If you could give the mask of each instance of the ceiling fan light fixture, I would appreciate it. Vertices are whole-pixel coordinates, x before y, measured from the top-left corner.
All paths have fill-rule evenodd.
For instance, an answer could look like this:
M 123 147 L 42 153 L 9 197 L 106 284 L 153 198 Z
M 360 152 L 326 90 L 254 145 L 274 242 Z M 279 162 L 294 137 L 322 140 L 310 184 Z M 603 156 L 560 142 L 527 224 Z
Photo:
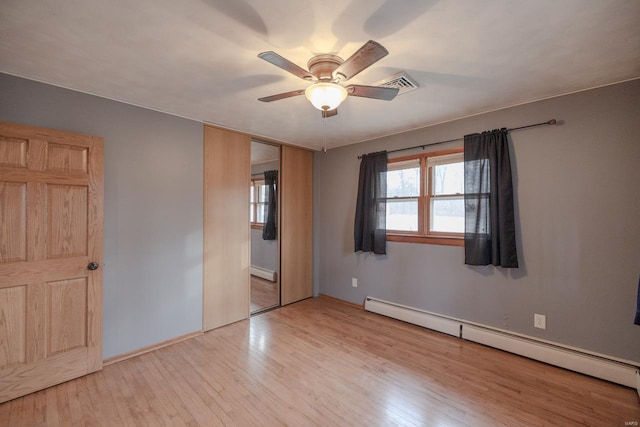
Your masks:
M 322 111 L 328 111 L 336 109 L 346 98 L 348 94 L 346 89 L 342 86 L 338 84 L 330 82 L 319 82 L 308 87 L 305 91 L 306 98 L 312 103 L 314 107 Z

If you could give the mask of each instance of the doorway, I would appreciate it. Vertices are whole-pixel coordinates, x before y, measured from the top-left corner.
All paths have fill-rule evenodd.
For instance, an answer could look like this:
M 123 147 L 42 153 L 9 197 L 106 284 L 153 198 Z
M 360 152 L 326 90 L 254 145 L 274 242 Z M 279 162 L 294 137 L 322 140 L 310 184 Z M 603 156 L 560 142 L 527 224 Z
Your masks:
M 250 266 L 251 273 L 250 310 L 252 314 L 280 306 L 279 241 L 279 192 L 280 146 L 259 141 L 251 140 L 251 175 L 250 202 L 251 242 Z

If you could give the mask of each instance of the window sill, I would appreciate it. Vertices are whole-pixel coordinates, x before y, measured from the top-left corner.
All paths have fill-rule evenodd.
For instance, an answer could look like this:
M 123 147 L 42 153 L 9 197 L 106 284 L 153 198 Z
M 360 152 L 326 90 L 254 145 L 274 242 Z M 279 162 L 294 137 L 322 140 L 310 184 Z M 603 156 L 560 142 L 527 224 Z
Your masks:
M 251 229 L 257 229 L 262 230 L 264 227 L 264 225 L 260 224 L 251 224 Z
M 393 242 L 418 243 L 423 244 L 429 244 L 464 247 L 464 237 L 445 237 L 437 236 L 439 237 L 429 236 L 416 235 L 400 234 L 387 234 L 386 240 Z

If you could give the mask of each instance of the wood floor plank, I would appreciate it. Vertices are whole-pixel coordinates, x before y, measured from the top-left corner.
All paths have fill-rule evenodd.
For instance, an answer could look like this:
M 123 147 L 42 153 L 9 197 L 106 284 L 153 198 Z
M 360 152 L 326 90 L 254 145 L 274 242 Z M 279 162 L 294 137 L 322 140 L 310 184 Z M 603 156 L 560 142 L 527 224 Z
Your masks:
M 69 425 L 81 425 L 84 421 L 82 415 L 82 410 L 81 397 L 78 391 L 78 387 L 79 379 L 76 381 L 70 381 L 66 383 L 65 382 L 66 396 L 69 406 L 68 404 L 70 419 Z M 93 424 L 92 420 L 87 420 L 89 424 Z
M 23 425 L 26 426 L 32 423 L 33 399 L 33 395 L 27 395 L 23 400 L 22 404 L 20 406 L 20 410 L 17 416 L 19 420 L 19 425 Z
M 157 408 L 159 420 L 168 422 L 172 425 L 177 426 L 186 426 L 186 424 L 180 415 L 179 411 L 174 403 L 178 399 L 174 392 L 163 386 L 163 382 L 156 374 L 156 370 L 153 369 L 151 361 L 146 359 L 151 359 L 153 355 L 146 355 L 140 358 L 141 363 L 137 364 L 140 377 L 144 382 L 140 385 L 145 390 L 153 390 L 149 397 L 149 402 L 152 408 Z
M 32 394 L 25 396 L 25 398 L 22 405 L 20 417 L 20 425 L 27 426 L 32 426 L 37 423 L 36 419 L 37 415 L 36 410 L 36 395 L 39 393 L 32 393 Z
M 57 386 L 49 388 L 49 390 L 55 391 L 57 405 L 55 409 L 57 416 L 59 424 L 57 425 L 71 425 L 71 414 L 69 406 L 69 400 L 67 394 L 68 383 L 64 383 Z M 50 411 L 48 411 L 49 416 Z
M 138 366 L 144 363 L 145 357 L 140 357 L 131 361 L 131 363 L 124 363 L 120 365 L 126 382 L 136 400 L 136 405 L 140 414 L 139 418 L 142 419 L 151 426 L 160 425 L 162 420 L 169 418 L 165 413 L 165 408 L 157 404 L 156 394 L 156 390 L 150 388 L 144 376 L 139 371 Z
M 185 386 L 190 393 L 197 395 L 204 405 L 208 408 L 207 412 L 213 417 L 218 418 L 219 423 L 226 424 L 231 423 L 232 419 L 229 414 L 232 410 L 218 393 L 225 390 L 225 387 L 217 384 L 213 381 L 208 380 L 206 369 L 201 369 L 199 365 L 189 358 L 189 349 L 187 348 L 182 351 L 176 351 L 173 357 L 174 363 L 178 366 L 184 365 L 196 367 L 196 369 L 187 371 L 181 370 L 178 371 L 185 381 Z M 229 387 L 230 390 L 235 391 L 236 387 Z
M 44 391 L 45 393 L 45 413 L 43 423 L 43 425 L 47 426 L 58 426 L 60 425 L 58 405 L 56 387 L 50 387 Z M 0 414 L 0 419 L 2 418 Z
M 15 426 L 19 426 L 22 424 L 21 420 L 22 414 L 22 410 L 24 399 L 15 399 L 6 403 L 1 404 L 4 405 L 10 405 L 10 410 L 8 414 L 8 419 L 5 425 L 5 420 L 0 420 L 0 425 Z
M 133 420 L 130 416 L 128 410 L 125 396 L 118 387 L 117 378 L 117 374 L 119 370 L 118 366 L 111 365 L 106 367 L 101 371 L 104 376 L 102 381 L 99 383 L 99 387 L 103 389 L 105 394 L 107 393 L 111 396 L 112 404 L 111 410 L 109 412 L 109 417 L 103 424 L 113 423 L 112 425 L 132 426 L 135 425 Z
M 553 425 L 622 426 L 640 422 L 640 399 L 634 390 L 397 321 L 328 299 L 310 299 L 252 317 L 188 340 L 105 367 L 102 371 L 0 405 L 0 425 L 93 426 L 352 426 L 476 426 Z
M 164 385 L 172 383 L 172 379 L 168 375 L 164 367 L 160 362 L 158 356 L 160 356 L 156 351 L 148 354 L 149 364 L 149 371 L 157 387 L 153 389 L 162 394 L 171 404 L 175 409 L 179 417 L 174 424 L 179 425 L 197 425 L 197 421 L 193 415 L 182 401 L 181 402 L 179 391 L 174 387 L 167 387 Z M 169 422 L 173 423 L 173 419 L 170 419 Z
M 30 426 L 37 426 L 46 425 L 46 399 L 45 390 L 33 393 L 34 399 L 33 414 L 31 417 Z
M 184 405 L 186 412 L 194 418 L 186 422 L 189 425 L 224 425 L 222 418 L 226 418 L 226 415 L 221 411 L 217 413 L 211 410 L 198 394 L 194 392 L 186 378 L 186 376 L 190 374 L 189 370 L 184 370 L 184 368 L 180 363 L 176 363 L 177 352 L 175 348 L 170 348 L 165 352 L 158 352 L 157 354 L 161 363 L 155 366 L 162 367 L 166 375 L 167 382 L 174 389 L 181 404 Z
M 251 285 L 250 294 L 250 312 L 254 313 L 258 311 L 274 307 L 279 305 L 279 284 L 252 275 L 250 281 Z

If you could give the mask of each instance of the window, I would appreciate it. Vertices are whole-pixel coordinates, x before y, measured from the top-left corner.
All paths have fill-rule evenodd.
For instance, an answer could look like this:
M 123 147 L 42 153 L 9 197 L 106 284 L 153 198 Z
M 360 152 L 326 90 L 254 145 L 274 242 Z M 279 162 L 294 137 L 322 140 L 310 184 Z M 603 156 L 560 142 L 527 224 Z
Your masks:
M 461 148 L 389 160 L 387 175 L 387 240 L 464 246 L 464 166 L 463 149 Z
M 386 226 L 387 230 L 397 230 L 415 232 L 419 231 L 419 205 L 421 189 L 421 174 L 420 159 L 411 159 L 405 161 L 389 162 L 387 169 L 387 207 Z
M 250 189 L 250 220 L 252 228 L 262 228 L 267 218 L 268 200 L 268 187 L 265 183 L 265 179 L 252 179 Z

